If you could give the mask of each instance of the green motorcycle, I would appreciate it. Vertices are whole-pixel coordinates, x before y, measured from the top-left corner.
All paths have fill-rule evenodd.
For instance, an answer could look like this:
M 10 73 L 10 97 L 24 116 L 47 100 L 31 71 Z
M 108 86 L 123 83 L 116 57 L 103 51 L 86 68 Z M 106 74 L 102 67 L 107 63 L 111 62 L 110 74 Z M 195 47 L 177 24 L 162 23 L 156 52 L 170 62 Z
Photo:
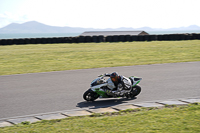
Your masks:
M 100 75 L 100 76 L 92 81 L 91 84 L 90 88 L 86 91 L 83 95 L 84 100 L 89 101 L 93 101 L 97 99 L 98 98 L 116 98 L 120 97 L 133 98 L 139 94 L 140 94 L 141 90 L 141 88 L 139 84 L 142 79 L 143 78 L 135 77 L 137 76 L 132 76 L 126 79 L 129 80 L 131 83 L 132 87 L 128 89 L 124 89 L 115 91 L 111 91 L 111 89 L 114 85 L 110 78 L 107 79 L 105 78 L 110 76 L 108 75 Z

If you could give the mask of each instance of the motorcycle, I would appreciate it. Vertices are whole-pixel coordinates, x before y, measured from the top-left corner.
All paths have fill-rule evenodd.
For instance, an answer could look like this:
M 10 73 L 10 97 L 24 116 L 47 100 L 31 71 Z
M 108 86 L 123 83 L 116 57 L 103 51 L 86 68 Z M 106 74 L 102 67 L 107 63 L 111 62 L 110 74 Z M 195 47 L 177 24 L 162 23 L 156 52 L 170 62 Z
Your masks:
M 98 98 L 116 98 L 120 97 L 133 98 L 138 95 L 141 91 L 141 88 L 139 84 L 142 79 L 143 78 L 135 77 L 137 76 L 132 76 L 126 79 L 130 81 L 131 81 L 132 87 L 128 89 L 124 89 L 112 91 L 111 90 L 110 88 L 114 88 L 115 86 L 113 82 L 112 82 L 110 78 L 108 78 L 106 81 L 106 77 L 109 77 L 108 75 L 100 75 L 100 76 L 92 81 L 91 84 L 90 88 L 86 91 L 83 95 L 84 100 L 89 101 L 93 101 L 97 99 Z

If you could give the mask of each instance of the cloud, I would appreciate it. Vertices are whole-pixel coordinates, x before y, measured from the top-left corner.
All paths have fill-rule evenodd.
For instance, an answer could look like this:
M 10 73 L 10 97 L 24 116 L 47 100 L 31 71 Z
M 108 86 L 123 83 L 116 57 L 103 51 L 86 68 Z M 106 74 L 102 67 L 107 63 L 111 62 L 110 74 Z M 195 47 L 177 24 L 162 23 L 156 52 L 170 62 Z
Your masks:
M 3 5 L 4 8 L 0 8 L 0 28 L 14 22 L 17 23 L 22 23 L 34 20 L 48 25 L 57 26 L 81 27 L 88 28 L 112 28 L 127 27 L 138 28 L 147 26 L 153 28 L 169 28 L 185 26 L 194 25 L 200 25 L 200 23 L 198 15 L 200 11 L 199 4 L 200 6 L 200 0 L 168 0 L 170 1 L 162 0 L 98 0 L 59 0 L 59 2 L 52 0 L 21 0 L 21 2 L 17 1 L 15 4 L 11 4 L 13 1 L 9 3 Z
M 9 12 L 5 12 L 1 14 L 0 15 L 0 28 L 1 28 L 11 23 L 23 23 L 31 20 L 27 15 L 23 15 L 13 14 Z

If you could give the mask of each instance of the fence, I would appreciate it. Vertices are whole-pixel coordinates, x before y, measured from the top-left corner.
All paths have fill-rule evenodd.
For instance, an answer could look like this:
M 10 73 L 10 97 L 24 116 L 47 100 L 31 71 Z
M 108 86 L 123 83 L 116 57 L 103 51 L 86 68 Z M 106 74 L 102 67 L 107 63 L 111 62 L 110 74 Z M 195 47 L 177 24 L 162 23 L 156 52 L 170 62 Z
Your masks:
M 14 39 L 0 39 L 0 45 L 13 45 L 34 44 L 44 44 L 63 43 L 85 43 L 96 42 L 94 43 L 103 42 L 121 42 L 144 41 L 169 41 L 188 40 L 199 40 L 200 38 L 200 34 L 193 33 L 191 34 L 172 34 L 154 35 L 138 35 L 140 36 L 123 35 L 105 36 L 87 36 L 69 37 L 63 37 L 45 38 L 32 38 Z

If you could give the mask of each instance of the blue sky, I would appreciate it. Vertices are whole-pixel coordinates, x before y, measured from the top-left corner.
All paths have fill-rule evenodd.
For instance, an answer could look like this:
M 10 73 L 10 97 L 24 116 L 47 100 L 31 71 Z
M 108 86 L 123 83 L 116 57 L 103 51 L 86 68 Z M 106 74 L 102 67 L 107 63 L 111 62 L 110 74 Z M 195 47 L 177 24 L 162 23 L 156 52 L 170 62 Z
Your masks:
M 112 28 L 127 27 L 138 28 L 142 27 L 161 28 L 165 28 L 186 27 L 192 25 L 196 25 L 200 26 L 200 19 L 199 15 L 200 11 L 200 0 L 0 0 L 0 28 L 14 22 L 17 23 L 23 23 L 29 21 L 37 21 L 48 25 L 57 26 L 81 27 L 88 28 Z

